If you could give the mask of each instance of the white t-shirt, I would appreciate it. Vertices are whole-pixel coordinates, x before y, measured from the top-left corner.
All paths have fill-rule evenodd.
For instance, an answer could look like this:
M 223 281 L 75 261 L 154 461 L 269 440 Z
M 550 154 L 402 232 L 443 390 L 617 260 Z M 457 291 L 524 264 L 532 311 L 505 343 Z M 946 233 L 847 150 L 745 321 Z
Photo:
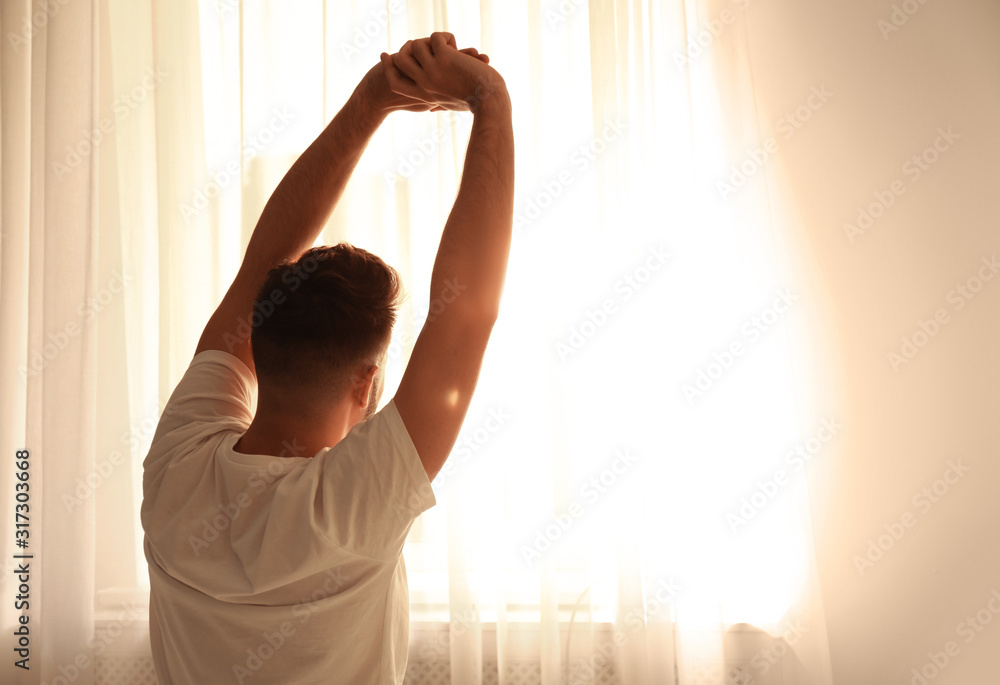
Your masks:
M 352 429 L 338 444 L 309 458 L 242 454 L 232 449 L 252 421 L 256 400 L 256 380 L 239 358 L 214 349 L 196 355 L 166 405 L 144 464 L 141 516 L 150 580 L 150 636 L 154 663 L 160 685 L 267 683 L 380 685 L 402 683 L 406 664 L 409 620 L 408 591 L 402 547 L 414 519 L 436 502 L 415 448 L 393 402 Z

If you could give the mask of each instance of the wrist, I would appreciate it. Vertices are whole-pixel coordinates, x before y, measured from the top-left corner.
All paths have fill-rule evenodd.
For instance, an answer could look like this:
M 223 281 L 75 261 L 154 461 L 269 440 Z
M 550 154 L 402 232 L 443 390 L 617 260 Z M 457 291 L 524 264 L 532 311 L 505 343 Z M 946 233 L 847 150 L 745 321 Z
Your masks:
M 392 94 L 382 73 L 380 65 L 376 65 L 362 80 L 351 94 L 349 102 L 357 116 L 380 123 L 387 117 L 391 110 L 390 103 Z
M 502 116 L 510 117 L 511 103 L 505 82 L 499 74 L 494 71 L 489 78 L 481 76 L 477 79 L 478 83 L 472 96 L 465 98 L 471 112 L 477 117 L 481 115 L 489 117 Z

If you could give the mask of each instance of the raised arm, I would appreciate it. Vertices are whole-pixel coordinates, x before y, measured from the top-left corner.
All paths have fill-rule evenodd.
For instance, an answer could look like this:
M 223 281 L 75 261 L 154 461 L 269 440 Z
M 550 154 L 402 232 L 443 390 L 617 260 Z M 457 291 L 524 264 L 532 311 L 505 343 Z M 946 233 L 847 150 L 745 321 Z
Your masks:
M 254 372 L 250 343 L 251 320 L 254 300 L 269 270 L 285 260 L 294 260 L 312 246 L 331 214 L 370 139 L 389 113 L 396 110 L 423 111 L 449 109 L 449 104 L 434 101 L 418 88 L 412 89 L 409 97 L 396 93 L 389 87 L 385 62 L 371 68 L 355 89 L 346 103 L 325 129 L 294 163 L 269 198 L 251 236 L 242 264 L 233 283 L 204 330 L 194 354 L 211 349 L 223 350 L 239 358 Z M 462 51 L 468 58 L 478 62 L 488 59 L 471 48 Z
M 399 70 L 427 91 L 465 99 L 474 117 L 459 192 L 443 231 L 431 277 L 429 316 L 417 339 L 394 401 L 430 480 L 440 471 L 455 443 L 475 389 L 488 340 L 497 317 L 510 248 L 513 217 L 514 153 L 510 100 L 502 77 L 486 64 L 463 55 L 451 48 L 450 34 L 438 33 L 401 51 L 393 61 Z M 407 89 L 390 78 L 396 88 Z

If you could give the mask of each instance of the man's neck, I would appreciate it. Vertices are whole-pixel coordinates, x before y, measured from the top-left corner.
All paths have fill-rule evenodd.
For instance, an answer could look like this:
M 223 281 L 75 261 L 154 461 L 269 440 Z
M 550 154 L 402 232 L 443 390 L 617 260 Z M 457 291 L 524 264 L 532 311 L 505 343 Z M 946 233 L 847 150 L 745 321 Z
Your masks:
M 325 448 L 335 446 L 349 431 L 346 418 L 319 420 L 273 420 L 259 412 L 242 437 L 235 443 L 233 450 L 246 454 L 262 454 L 280 457 L 312 457 Z
M 278 442 L 264 438 L 259 438 L 249 434 L 243 435 L 233 446 L 234 451 L 245 454 L 259 454 L 280 457 L 314 457 L 321 449 L 302 443 L 298 438 L 285 439 Z

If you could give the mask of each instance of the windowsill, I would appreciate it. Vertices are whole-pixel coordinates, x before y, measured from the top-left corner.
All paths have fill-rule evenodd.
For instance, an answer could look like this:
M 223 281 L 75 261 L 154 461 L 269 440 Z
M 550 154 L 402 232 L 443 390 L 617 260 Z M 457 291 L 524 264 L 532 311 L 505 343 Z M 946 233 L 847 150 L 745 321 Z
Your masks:
M 141 622 L 148 623 L 149 601 L 149 588 L 133 587 L 113 587 L 97 591 L 95 599 L 95 621 L 96 625 L 110 624 L 116 622 Z
M 148 623 L 149 605 L 149 588 L 111 587 L 96 592 L 95 611 L 95 621 L 98 625 L 119 622 Z M 448 615 L 448 607 L 436 606 L 432 609 L 410 610 L 410 632 L 433 633 L 454 630 L 463 623 L 461 619 L 454 623 L 442 617 Z M 609 620 L 584 621 L 582 616 L 571 622 L 568 617 L 572 607 L 560 607 L 560 619 L 557 624 L 560 632 L 564 633 L 572 627 L 585 626 L 599 633 L 610 633 L 616 629 L 614 622 Z M 529 633 L 538 631 L 541 626 L 540 621 L 517 619 L 516 614 L 538 614 L 539 608 L 530 606 L 521 606 L 507 613 L 516 615 L 501 622 L 506 631 Z M 495 633 L 499 623 L 494 620 L 482 620 L 475 623 L 483 633 Z M 760 632 L 760 628 L 747 623 L 739 623 L 727 628 L 732 632 Z M 668 621 L 659 625 L 668 625 Z

